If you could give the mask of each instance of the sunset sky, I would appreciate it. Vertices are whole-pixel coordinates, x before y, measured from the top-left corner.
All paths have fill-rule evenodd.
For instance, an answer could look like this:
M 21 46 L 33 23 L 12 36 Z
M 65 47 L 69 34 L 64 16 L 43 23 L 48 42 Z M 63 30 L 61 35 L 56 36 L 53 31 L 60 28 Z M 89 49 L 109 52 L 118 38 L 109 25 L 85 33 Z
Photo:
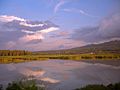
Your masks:
M 66 49 L 70 48 L 77 47 L 93 43 L 97 43 L 116 39 L 120 39 L 120 0 L 0 0 L 0 49 L 22 49 L 36 51 L 47 50 Z

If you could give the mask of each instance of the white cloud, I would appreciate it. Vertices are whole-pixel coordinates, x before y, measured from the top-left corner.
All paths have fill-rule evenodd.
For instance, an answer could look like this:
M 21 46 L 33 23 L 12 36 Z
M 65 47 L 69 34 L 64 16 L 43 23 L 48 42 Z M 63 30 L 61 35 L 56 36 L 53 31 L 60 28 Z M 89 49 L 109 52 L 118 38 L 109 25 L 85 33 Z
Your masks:
M 78 13 L 82 14 L 86 16 L 93 17 L 99 17 L 97 16 L 96 16 L 89 14 L 84 11 L 80 9 L 76 9 L 72 8 L 70 9 L 63 9 L 63 11 L 67 12 Z
M 12 16 L 3 15 L 1 16 L 0 17 L 0 21 L 5 22 L 12 22 L 14 20 L 22 21 L 26 21 L 26 20 L 18 17 Z
M 29 34 L 34 34 L 35 32 L 27 30 L 21 30 L 21 31 L 26 33 Z
M 51 27 L 49 28 L 37 31 L 36 32 L 27 30 L 22 30 L 22 32 L 24 32 L 28 34 L 37 34 L 35 35 L 39 34 L 43 34 L 51 32 L 58 30 L 60 29 L 56 27 Z
M 40 26 L 41 27 L 45 25 L 43 24 L 29 24 L 25 22 L 20 22 L 20 25 L 31 27 L 36 27 Z
M 60 0 L 56 5 L 54 9 L 54 13 L 55 13 L 59 10 L 61 6 L 65 4 L 67 1 L 63 0 Z
M 47 33 L 55 31 L 59 29 L 60 28 L 55 27 L 51 27 L 46 29 L 44 29 L 36 32 L 40 32 L 44 34 L 45 33 Z

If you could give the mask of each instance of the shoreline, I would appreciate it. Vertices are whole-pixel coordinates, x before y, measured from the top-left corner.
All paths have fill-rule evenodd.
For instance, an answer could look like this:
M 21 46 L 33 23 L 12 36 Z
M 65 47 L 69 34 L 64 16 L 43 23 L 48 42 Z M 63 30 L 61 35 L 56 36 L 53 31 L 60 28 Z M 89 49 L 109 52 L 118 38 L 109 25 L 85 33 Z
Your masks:
M 83 62 L 95 64 L 97 63 L 102 64 L 115 66 L 120 66 L 120 60 L 80 60 L 80 62 Z

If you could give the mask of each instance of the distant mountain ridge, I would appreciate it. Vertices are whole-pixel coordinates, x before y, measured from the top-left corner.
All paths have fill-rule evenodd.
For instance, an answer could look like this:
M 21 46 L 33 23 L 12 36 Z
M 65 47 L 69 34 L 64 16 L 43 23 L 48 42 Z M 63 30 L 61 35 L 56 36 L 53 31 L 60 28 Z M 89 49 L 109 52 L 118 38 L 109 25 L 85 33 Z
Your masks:
M 37 51 L 33 53 L 37 54 L 81 54 L 92 53 L 90 54 L 95 53 L 95 54 L 104 53 L 113 53 L 120 54 L 120 40 L 113 40 L 115 41 L 111 41 L 97 44 L 90 44 L 85 46 L 73 48 L 72 49 L 58 50 L 43 51 Z
M 70 50 L 79 50 L 77 51 L 81 50 L 88 51 L 88 53 L 91 52 L 97 53 L 100 52 L 105 52 L 118 53 L 119 52 L 120 54 L 120 40 L 114 40 L 116 41 L 111 41 L 98 44 L 92 44 L 80 47 L 73 48 Z

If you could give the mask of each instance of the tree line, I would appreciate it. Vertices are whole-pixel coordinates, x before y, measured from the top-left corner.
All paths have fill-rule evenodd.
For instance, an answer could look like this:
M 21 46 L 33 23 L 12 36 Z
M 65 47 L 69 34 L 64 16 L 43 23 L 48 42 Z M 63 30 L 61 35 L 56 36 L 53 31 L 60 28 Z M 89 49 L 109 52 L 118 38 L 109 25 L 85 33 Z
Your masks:
M 16 56 L 27 55 L 31 55 L 32 53 L 33 52 L 22 50 L 0 50 L 0 56 Z

